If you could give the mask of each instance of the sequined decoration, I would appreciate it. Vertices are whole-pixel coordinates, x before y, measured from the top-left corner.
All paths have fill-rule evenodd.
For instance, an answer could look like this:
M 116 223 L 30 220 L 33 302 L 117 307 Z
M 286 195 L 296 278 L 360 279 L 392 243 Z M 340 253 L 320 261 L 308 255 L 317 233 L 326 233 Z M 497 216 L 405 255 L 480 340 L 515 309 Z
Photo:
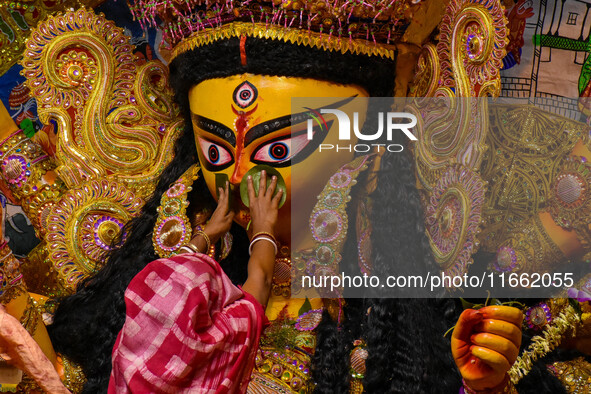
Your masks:
M 255 366 L 247 392 L 250 394 L 267 393 L 272 392 L 285 393 L 289 392 L 296 393 L 307 393 L 311 389 L 310 380 L 310 371 L 309 356 L 301 353 L 300 351 L 289 349 L 285 349 L 282 351 L 276 351 L 266 347 L 262 347 L 257 352 L 255 360 Z M 290 391 L 286 391 L 285 386 L 289 387 Z
M 311 331 L 315 329 L 318 325 L 322 319 L 322 313 L 323 313 L 322 309 L 315 309 L 304 313 L 297 318 L 295 325 L 296 330 L 301 331 Z
M 494 267 L 497 272 L 510 272 L 514 270 L 517 266 L 517 254 L 515 249 L 508 246 L 501 246 L 498 250 L 495 260 L 493 261 Z
M 191 240 L 192 230 L 190 222 L 186 212 L 189 202 L 186 195 L 192 190 L 191 184 L 198 178 L 199 166 L 196 164 L 192 166 L 162 195 L 160 205 L 157 210 L 158 216 L 152 237 L 153 246 L 158 256 L 162 258 L 169 257 Z
M 539 330 L 543 329 L 545 325 L 552 323 L 552 315 L 548 305 L 544 303 L 541 303 L 528 309 L 525 314 L 525 319 L 524 323 L 531 329 L 535 330 Z
M 351 377 L 355 379 L 363 379 L 365 375 L 366 371 L 366 367 L 365 363 L 367 359 L 369 354 L 367 350 L 365 342 L 362 340 L 357 340 L 353 343 L 354 347 L 350 353 L 350 369 Z
M 276 296 L 281 296 L 287 298 L 291 297 L 291 259 L 289 256 L 289 249 L 285 246 L 280 248 L 279 255 L 275 258 L 275 263 L 272 284 L 272 294 Z
M 561 381 L 561 383 L 565 386 L 566 392 L 574 394 L 584 394 L 588 393 L 591 386 L 591 363 L 583 357 L 579 357 L 572 360 L 555 362 L 547 368 Z
M 485 191 L 485 183 L 476 173 L 460 165 L 454 165 L 447 170 L 433 189 L 431 198 L 427 205 L 425 213 L 426 214 L 427 234 L 437 262 L 445 273 L 453 276 L 465 274 L 472 261 L 471 256 L 478 248 L 477 236 L 482 219 L 481 215 Z
M 310 253 L 293 254 L 294 268 L 297 275 L 328 276 L 337 274 L 340 262 L 342 258 L 340 252 L 345 241 L 348 228 L 348 216 L 346 212 L 347 205 L 350 200 L 349 194 L 353 186 L 357 183 L 356 178 L 363 171 L 368 168 L 369 161 L 373 159 L 373 155 L 359 157 L 339 169 L 331 178 L 319 196 L 311 215 L 309 224 L 316 245 Z M 322 296 L 336 297 L 341 290 L 329 294 L 327 289 L 322 289 L 327 293 Z M 292 293 L 301 289 L 292 287 Z
M 583 157 L 568 157 L 565 161 L 561 169 L 552 186 L 553 195 L 549 202 L 548 210 L 557 224 L 565 229 L 569 230 L 583 226 L 587 226 L 589 215 L 591 215 L 591 199 L 589 193 L 589 187 L 591 183 L 591 164 Z

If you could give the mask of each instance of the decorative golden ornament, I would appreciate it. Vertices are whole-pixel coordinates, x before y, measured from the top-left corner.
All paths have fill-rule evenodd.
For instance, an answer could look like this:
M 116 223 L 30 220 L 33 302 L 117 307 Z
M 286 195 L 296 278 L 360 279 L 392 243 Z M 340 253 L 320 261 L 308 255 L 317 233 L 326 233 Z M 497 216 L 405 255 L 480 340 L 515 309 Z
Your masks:
M 101 267 L 97 262 L 102 260 L 103 255 L 111 249 L 112 241 L 117 239 L 125 223 L 140 212 L 144 201 L 123 185 L 113 180 L 105 179 L 100 181 L 93 180 L 86 183 L 65 193 L 56 205 L 52 207 L 49 215 L 46 239 L 50 250 L 49 258 L 57 271 L 60 284 L 65 288 L 74 292 L 79 281 L 93 273 Z
M 0 34 L 0 76 L 6 72 L 20 60 L 25 49 L 25 43 L 30 34 L 32 29 L 36 27 L 38 23 L 50 16 L 67 9 L 77 8 L 81 6 L 95 7 L 105 0 L 26 0 L 12 1 L 6 0 L 0 3 L 0 29 L 3 34 Z
M 186 212 L 189 202 L 187 198 L 188 193 L 192 190 L 192 184 L 197 179 L 200 168 L 197 163 L 188 169 L 178 180 L 174 182 L 166 192 L 162 194 L 160 205 L 158 208 L 158 217 L 153 231 L 152 238 L 153 247 L 159 257 L 163 258 L 170 257 L 191 240 L 193 230 Z
M 168 69 L 157 60 L 138 66 L 134 63 L 133 48 L 123 30 L 103 16 L 83 8 L 76 11 L 54 16 L 41 23 L 32 33 L 24 53 L 22 74 L 27 78 L 27 84 L 37 101 L 40 120 L 46 124 L 52 119 L 57 125 L 58 142 L 55 160 L 58 165 L 56 171 L 69 189 L 91 180 L 111 176 L 142 197 L 149 196 L 155 187 L 155 181 L 172 157 L 172 146 L 181 126 L 178 110 L 172 100 L 172 93 L 167 85 Z
M 488 181 L 488 191 L 483 213 L 486 226 L 479 237 L 482 247 L 486 252 L 496 252 L 500 245 L 519 227 L 527 222 L 548 204 L 549 200 L 553 194 L 552 183 L 557 177 L 564 162 L 577 142 L 587 133 L 588 126 L 561 116 L 549 113 L 533 106 L 522 105 L 494 104 L 489 107 L 490 129 L 485 140 L 489 148 L 484 155 L 480 171 L 481 176 Z

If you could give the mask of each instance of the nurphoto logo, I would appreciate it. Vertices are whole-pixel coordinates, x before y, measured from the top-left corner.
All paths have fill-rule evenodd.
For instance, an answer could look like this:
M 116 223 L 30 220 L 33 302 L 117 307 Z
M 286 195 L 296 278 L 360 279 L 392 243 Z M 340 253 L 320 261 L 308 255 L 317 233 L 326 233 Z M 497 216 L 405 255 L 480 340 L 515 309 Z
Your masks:
M 336 116 L 338 126 L 339 140 L 344 142 L 352 140 L 352 130 L 354 137 L 360 141 L 375 141 L 380 140 L 385 132 L 387 141 L 392 141 L 393 133 L 397 132 L 401 132 L 411 141 L 416 141 L 417 139 L 411 130 L 417 124 L 417 120 L 416 116 L 410 113 L 402 112 L 378 112 L 378 127 L 376 133 L 363 134 L 360 129 L 359 124 L 359 112 L 353 112 L 353 122 L 351 122 L 349 115 L 343 111 L 336 109 L 323 109 L 317 110 L 309 109 L 311 118 L 307 120 L 307 136 L 308 140 L 312 140 L 315 133 L 315 126 L 328 130 L 328 125 L 323 116 L 325 114 L 331 114 Z M 384 149 L 389 152 L 401 152 L 404 147 L 400 144 L 370 143 L 358 143 L 348 145 L 320 144 L 318 148 L 320 152 L 329 150 L 344 151 L 353 151 L 363 153 L 368 152 L 374 148 L 378 150 Z

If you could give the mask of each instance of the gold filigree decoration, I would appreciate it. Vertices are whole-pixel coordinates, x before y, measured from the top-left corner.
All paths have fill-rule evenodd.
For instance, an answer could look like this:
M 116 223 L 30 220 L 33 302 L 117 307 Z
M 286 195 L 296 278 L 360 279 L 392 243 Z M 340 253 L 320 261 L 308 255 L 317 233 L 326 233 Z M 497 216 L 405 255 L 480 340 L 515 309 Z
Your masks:
M 417 70 L 415 73 L 414 84 L 411 90 L 411 95 L 414 97 L 433 97 L 438 86 L 439 85 L 441 70 L 436 46 L 428 42 L 422 49 L 417 62 Z
M 162 194 L 160 205 L 157 210 L 158 216 L 152 235 L 152 241 L 155 252 L 162 258 L 167 258 L 177 253 L 181 247 L 187 244 L 191 240 L 193 231 L 190 221 L 186 211 L 189 204 L 187 196 L 192 189 L 192 185 L 199 175 L 200 168 L 197 163 L 188 169 L 179 179 L 174 182 L 166 192 Z
M 497 96 L 500 92 L 500 71 L 508 39 L 507 19 L 504 15 L 504 9 L 499 0 L 451 0 L 447 8 L 440 25 L 440 40 L 437 46 L 437 50 L 441 64 L 441 94 L 448 96 L 467 97 Z M 449 90 L 445 94 L 442 90 Z
M 91 7 L 99 5 L 105 0 L 24 0 L 13 1 L 5 0 L 0 3 L 0 75 L 4 74 L 21 59 L 22 54 L 25 49 L 25 42 L 33 28 L 41 21 L 57 12 L 63 11 L 70 8 L 77 8 L 85 5 Z
M 105 179 L 100 181 L 96 180 L 89 181 L 77 188 L 69 190 L 51 210 L 48 220 L 48 226 L 46 239 L 48 243 L 49 257 L 58 273 L 58 279 L 64 288 L 74 291 L 79 281 L 90 274 L 94 273 L 101 266 L 96 264 L 111 247 L 112 241 L 117 239 L 122 228 L 131 218 L 139 213 L 144 201 L 123 185 L 112 180 Z
M 58 126 L 57 161 L 57 172 L 70 189 L 89 180 L 112 176 L 143 197 L 151 195 L 155 180 L 172 156 L 172 146 L 180 125 L 178 111 L 172 101 L 172 94 L 167 85 L 168 71 L 160 62 L 153 61 L 138 67 L 133 61 L 133 48 L 124 32 L 101 14 L 97 15 L 85 8 L 52 17 L 40 24 L 29 39 L 22 64 L 28 86 L 38 102 L 39 116 L 44 123 L 54 120 Z
M 567 393 L 583 393 L 588 391 L 591 386 L 591 363 L 585 360 L 584 357 L 578 357 L 574 359 L 566 361 L 558 361 L 547 367 L 561 382 L 565 386 Z
M 424 201 L 430 201 L 435 188 L 450 166 L 460 164 L 470 171 L 478 172 L 486 149 L 485 139 L 488 132 L 488 101 L 480 97 L 498 96 L 500 92 L 500 74 L 508 33 L 503 8 L 498 0 L 451 0 L 447 7 L 440 26 L 440 40 L 436 47 L 430 44 L 424 47 L 419 58 L 418 69 L 411 94 L 415 98 L 405 109 L 417 116 L 417 125 L 414 130 L 418 140 L 412 147 L 415 160 L 417 177 L 423 190 Z M 444 259 L 442 269 L 448 269 L 452 266 L 458 267 L 457 273 L 465 272 L 470 259 Z M 454 251 L 464 250 L 471 254 L 477 250 L 478 242 L 458 240 L 460 244 L 454 244 Z M 477 205 L 471 208 L 479 212 L 478 223 L 473 223 L 476 229 L 480 224 L 480 213 L 484 199 L 480 198 Z M 434 254 L 441 254 L 433 242 Z
M 414 147 L 417 173 L 422 186 L 428 191 L 434 187 L 448 164 L 458 163 L 477 171 L 486 147 L 484 142 L 488 125 L 486 100 L 468 99 L 474 97 L 498 96 L 500 92 L 500 71 L 507 41 L 506 19 L 499 0 L 453 0 L 448 4 L 440 26 L 440 40 L 436 48 L 431 44 L 426 45 L 421 52 L 412 92 L 413 97 L 435 96 L 441 99 L 415 99 L 407 109 L 417 115 L 418 121 L 416 129 L 419 141 Z
M 508 237 L 514 229 L 544 208 L 552 194 L 551 183 L 557 176 L 564 161 L 579 139 L 586 133 L 588 128 L 585 124 L 557 115 L 549 113 L 532 106 L 503 104 L 489 105 L 490 119 L 490 128 L 486 141 L 490 148 L 484 155 L 480 171 L 483 178 L 489 182 L 488 191 L 483 214 L 487 225 L 481 234 L 481 247 L 490 252 L 496 252 L 499 244 Z

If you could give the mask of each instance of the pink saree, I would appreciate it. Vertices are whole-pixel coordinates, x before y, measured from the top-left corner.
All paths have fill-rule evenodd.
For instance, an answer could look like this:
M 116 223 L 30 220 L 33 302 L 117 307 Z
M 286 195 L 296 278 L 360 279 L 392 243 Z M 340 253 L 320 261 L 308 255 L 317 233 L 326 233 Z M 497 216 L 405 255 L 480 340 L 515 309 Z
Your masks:
M 242 393 L 246 391 L 265 317 L 263 308 L 252 296 L 233 285 L 216 261 L 203 254 L 183 254 L 167 259 L 161 259 L 150 263 L 132 280 L 125 293 L 126 321 L 116 341 L 112 356 L 113 367 L 109 384 L 109 393 L 180 393 L 184 392 L 215 393 Z

